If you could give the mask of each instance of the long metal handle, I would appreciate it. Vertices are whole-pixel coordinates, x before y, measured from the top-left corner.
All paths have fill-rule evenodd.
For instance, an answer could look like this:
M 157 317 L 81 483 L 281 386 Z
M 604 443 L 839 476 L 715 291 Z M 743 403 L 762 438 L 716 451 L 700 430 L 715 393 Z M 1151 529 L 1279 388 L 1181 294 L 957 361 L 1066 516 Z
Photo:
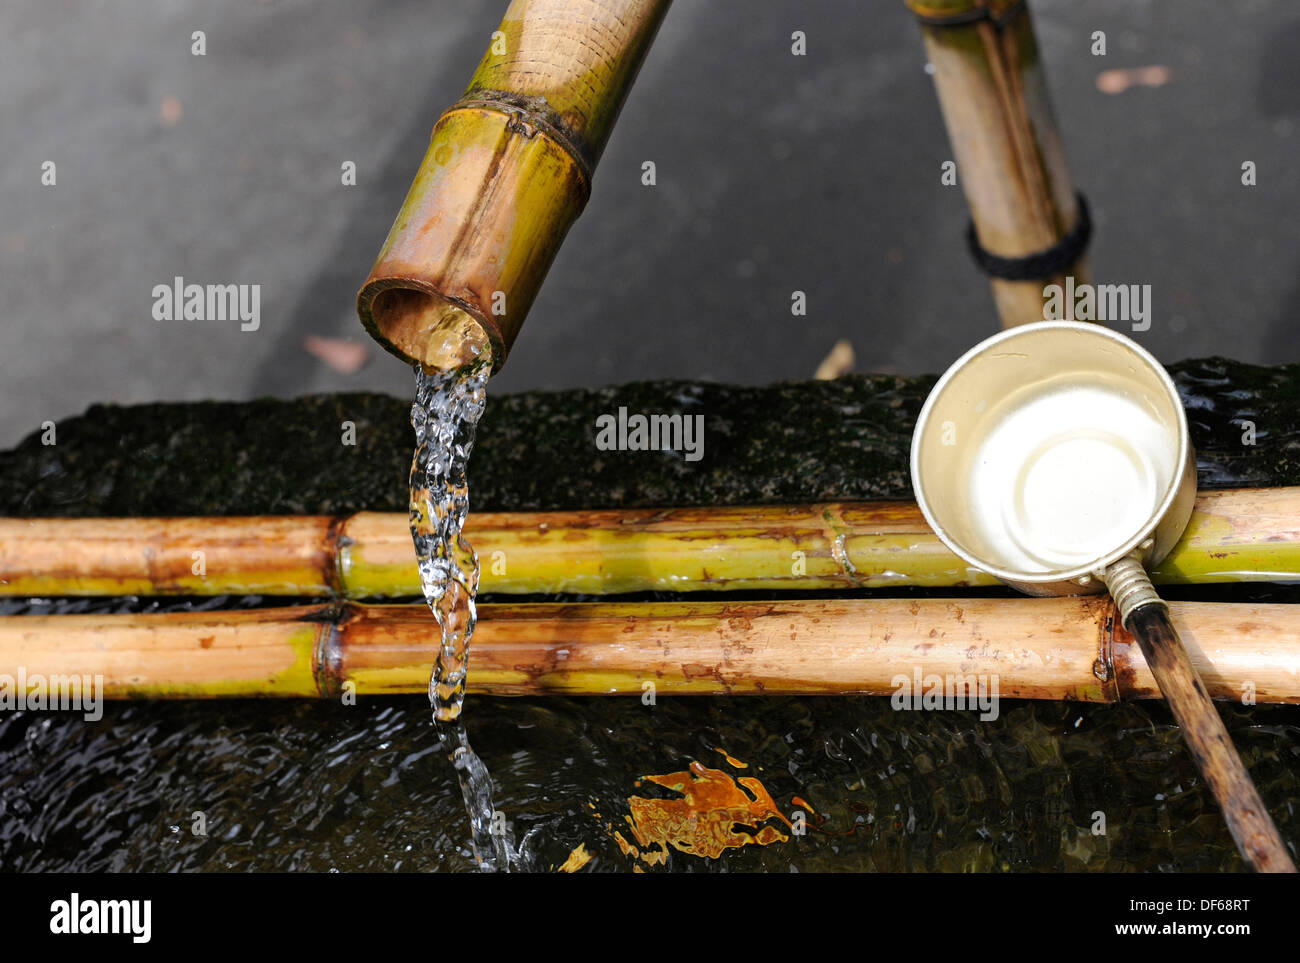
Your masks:
M 1185 743 L 1215 797 L 1244 861 L 1256 872 L 1297 873 L 1296 866 L 1189 657 L 1171 621 L 1167 607 L 1154 591 L 1138 556 L 1130 556 L 1108 567 L 1104 577 L 1117 603 L 1124 626 L 1134 636 L 1180 728 Z

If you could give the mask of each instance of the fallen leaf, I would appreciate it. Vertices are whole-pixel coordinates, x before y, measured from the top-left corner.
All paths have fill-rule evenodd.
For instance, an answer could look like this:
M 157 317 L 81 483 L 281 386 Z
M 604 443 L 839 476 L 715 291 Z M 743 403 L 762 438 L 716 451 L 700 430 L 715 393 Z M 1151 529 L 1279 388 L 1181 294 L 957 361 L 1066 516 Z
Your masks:
M 361 369 L 369 359 L 369 350 L 364 344 L 343 339 L 309 335 L 303 339 L 303 349 L 320 360 L 333 370 L 343 374 L 351 374 Z
M 564 863 L 558 868 L 557 872 L 572 873 L 576 872 L 592 860 L 593 855 L 585 850 L 585 843 L 580 843 L 571 853 Z
M 855 361 L 855 354 L 851 344 L 848 340 L 842 339 L 835 343 L 830 352 L 820 364 L 813 376 L 815 380 L 833 380 L 851 371 Z
M 1159 87 L 1169 82 L 1172 74 L 1169 68 L 1163 65 L 1152 65 L 1146 67 L 1104 70 L 1096 75 L 1096 85 L 1099 91 L 1112 95 L 1118 94 L 1134 86 Z
M 169 95 L 162 99 L 159 110 L 159 119 L 165 127 L 175 127 L 181 120 L 183 113 L 181 101 L 177 97 Z

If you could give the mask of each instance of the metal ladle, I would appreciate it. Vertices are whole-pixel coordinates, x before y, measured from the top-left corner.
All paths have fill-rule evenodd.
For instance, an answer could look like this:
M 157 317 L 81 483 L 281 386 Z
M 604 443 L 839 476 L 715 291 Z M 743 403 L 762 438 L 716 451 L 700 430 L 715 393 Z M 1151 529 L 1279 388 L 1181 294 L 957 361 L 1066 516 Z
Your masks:
M 1146 572 L 1169 553 L 1187 525 L 1196 495 L 1195 459 L 1180 398 L 1170 376 L 1149 353 L 1128 338 L 1093 323 L 1050 321 L 1012 328 L 987 339 L 963 355 L 937 382 L 918 416 L 911 452 L 912 481 L 920 509 L 939 538 L 967 563 L 1030 595 L 1067 595 L 1110 590 L 1124 625 L 1137 641 L 1247 864 L 1260 872 L 1296 872 L 1288 852 Z

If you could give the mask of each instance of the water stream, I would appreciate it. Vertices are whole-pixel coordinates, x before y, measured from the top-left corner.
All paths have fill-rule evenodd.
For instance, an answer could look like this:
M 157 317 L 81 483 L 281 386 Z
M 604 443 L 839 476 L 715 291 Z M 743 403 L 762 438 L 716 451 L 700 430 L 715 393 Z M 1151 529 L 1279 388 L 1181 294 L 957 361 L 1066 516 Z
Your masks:
M 416 367 L 416 397 L 411 416 L 417 439 L 410 477 L 410 522 L 423 594 L 439 626 L 441 640 L 428 687 L 433 719 L 443 749 L 457 772 L 471 827 L 471 843 L 477 863 L 484 871 L 509 871 L 515 847 L 507 822 L 495 818 L 491 774 L 472 748 L 460 716 L 465 695 L 469 648 L 477 618 L 475 599 L 479 575 L 479 558 L 462 533 L 469 507 L 467 465 L 485 403 L 485 384 L 491 369 L 486 363 L 477 363 L 453 371 L 429 373 Z

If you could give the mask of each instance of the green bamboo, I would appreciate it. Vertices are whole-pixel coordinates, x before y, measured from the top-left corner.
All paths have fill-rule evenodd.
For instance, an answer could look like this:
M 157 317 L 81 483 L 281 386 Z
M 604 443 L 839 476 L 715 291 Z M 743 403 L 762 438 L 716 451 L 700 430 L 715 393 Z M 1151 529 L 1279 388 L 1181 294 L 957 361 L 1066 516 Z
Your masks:
M 934 536 L 913 504 L 900 502 L 538 513 L 471 513 L 466 532 L 482 558 L 481 592 L 496 594 L 764 591 L 996 585 L 996 580 L 965 565 Z M 0 519 L 0 595 L 251 594 L 361 598 L 404 597 L 420 595 L 407 516 L 395 513 L 360 513 L 348 516 L 158 519 Z M 1163 585 L 1300 579 L 1300 488 L 1230 490 L 1201 493 L 1182 539 L 1151 577 Z

